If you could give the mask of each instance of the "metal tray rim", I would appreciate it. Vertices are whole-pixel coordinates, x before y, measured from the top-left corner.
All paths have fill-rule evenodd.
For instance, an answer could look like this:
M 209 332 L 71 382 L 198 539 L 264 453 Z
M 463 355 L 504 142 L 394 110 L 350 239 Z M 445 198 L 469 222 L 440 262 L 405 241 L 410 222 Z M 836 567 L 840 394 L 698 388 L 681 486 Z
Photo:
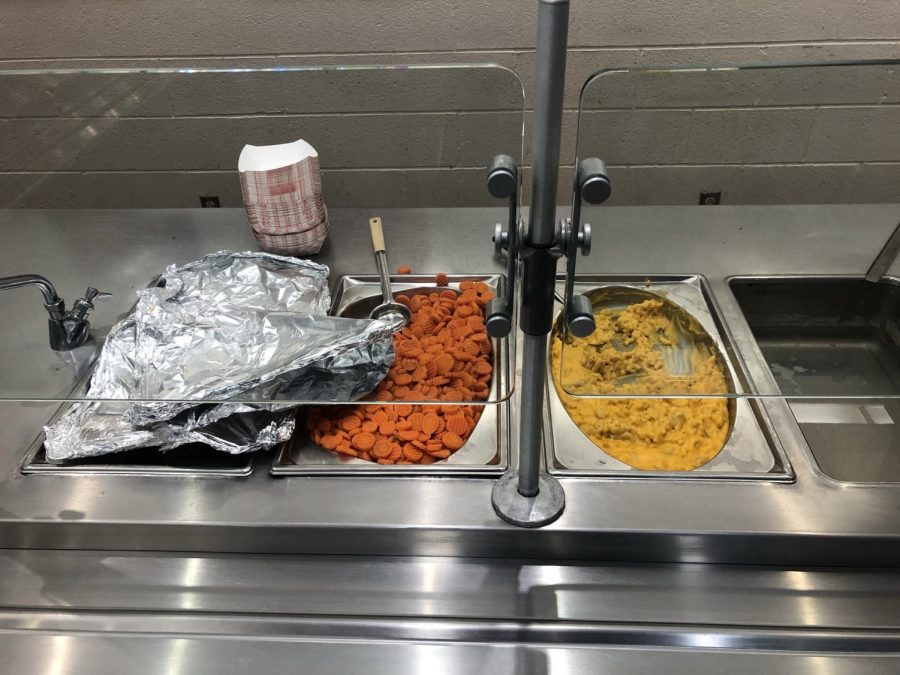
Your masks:
M 826 281 L 830 280 L 843 281 L 866 281 L 865 275 L 861 274 L 764 274 L 760 275 L 748 274 L 735 274 L 723 278 L 729 289 L 734 281 L 771 281 L 775 282 L 784 281 Z M 869 282 L 877 284 L 900 285 L 900 276 L 886 275 L 876 282 Z

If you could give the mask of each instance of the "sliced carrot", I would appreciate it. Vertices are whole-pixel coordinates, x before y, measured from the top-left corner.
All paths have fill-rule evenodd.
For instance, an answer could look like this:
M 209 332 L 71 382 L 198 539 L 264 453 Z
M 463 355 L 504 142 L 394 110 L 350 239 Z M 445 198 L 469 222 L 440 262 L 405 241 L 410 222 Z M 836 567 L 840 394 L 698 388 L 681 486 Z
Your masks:
M 443 352 L 435 358 L 435 366 L 438 374 L 446 374 L 453 368 L 454 360 L 450 354 Z
M 442 436 L 441 440 L 446 447 L 451 450 L 457 450 L 463 446 L 465 442 L 459 435 L 451 431 L 447 431 Z
M 419 449 L 409 444 L 404 446 L 402 452 L 405 458 L 413 462 L 417 462 L 422 458 L 424 453 Z
M 387 440 L 384 439 L 377 441 L 372 450 L 372 454 L 377 458 L 386 458 L 391 452 L 391 442 Z
M 421 431 L 424 420 L 424 415 L 420 412 L 415 412 L 410 415 L 409 420 L 412 429 L 418 432 Z
M 485 360 L 481 359 L 481 360 L 476 361 L 474 368 L 475 372 L 480 375 L 489 375 L 493 369 L 490 363 Z
M 352 446 L 358 449 L 367 451 L 373 448 L 376 440 L 374 435 L 370 433 L 362 432 L 353 437 L 351 442 Z
M 350 445 L 345 443 L 342 443 L 333 448 L 333 450 L 338 453 L 354 457 L 356 457 L 357 453 Z
M 445 419 L 448 432 L 452 432 L 458 436 L 462 436 L 467 432 L 468 426 L 464 417 L 460 414 L 453 414 L 447 416 Z
M 320 440 L 316 443 L 327 449 L 332 450 L 336 449 L 340 442 L 340 438 L 338 436 L 331 434 L 327 434 L 322 436 Z
M 341 422 L 341 426 L 344 430 L 349 431 L 356 429 L 360 427 L 362 422 L 360 417 L 354 414 L 347 416 L 343 418 Z

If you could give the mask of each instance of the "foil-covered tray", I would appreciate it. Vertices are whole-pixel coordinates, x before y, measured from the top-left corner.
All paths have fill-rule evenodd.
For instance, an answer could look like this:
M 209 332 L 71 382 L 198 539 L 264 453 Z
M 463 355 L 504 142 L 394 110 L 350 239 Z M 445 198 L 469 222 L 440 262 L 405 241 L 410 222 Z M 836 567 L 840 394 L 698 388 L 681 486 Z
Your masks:
M 305 431 L 303 412 L 299 415 L 294 438 L 280 446 L 269 472 L 275 476 L 327 475 L 454 476 L 489 476 L 502 474 L 508 466 L 510 442 L 509 397 L 511 392 L 509 340 L 493 340 L 493 357 L 494 373 L 489 400 L 498 403 L 486 403 L 477 426 L 463 447 L 445 460 L 428 465 L 382 465 L 340 455 L 316 446 Z M 378 277 L 373 275 L 350 275 L 339 278 L 333 298 L 332 315 L 352 317 L 365 317 L 382 299 Z M 427 293 L 435 288 L 433 276 L 404 275 L 391 277 L 394 293 L 415 293 L 418 288 Z M 482 281 L 496 291 L 503 282 L 503 274 L 468 274 L 464 275 L 448 275 L 450 288 L 458 288 L 460 282 L 467 280 Z
M 166 451 L 188 443 L 203 443 L 225 453 L 238 454 L 272 447 L 290 438 L 295 424 L 289 408 L 304 401 L 337 400 L 350 402 L 369 392 L 385 375 L 393 359 L 390 325 L 378 320 L 329 317 L 328 267 L 309 261 L 263 253 L 219 251 L 185 265 L 168 267 L 157 283 L 140 291 L 134 310 L 110 330 L 82 401 L 70 407 L 57 421 L 44 428 L 46 456 L 56 462 L 153 446 Z
M 793 481 L 794 474 L 760 402 L 750 398 L 732 397 L 728 399 L 730 430 L 724 447 L 710 462 L 692 471 L 653 471 L 637 469 L 606 453 L 584 434 L 571 418 L 562 403 L 552 382 L 552 362 L 548 357 L 546 387 L 547 404 L 544 419 L 544 445 L 548 469 L 551 474 L 567 476 L 607 476 L 640 478 L 663 477 L 686 479 L 727 479 L 734 480 L 761 479 L 781 481 Z M 715 343 L 722 358 L 732 393 L 747 392 L 747 377 L 705 278 L 700 275 L 577 275 L 575 293 L 586 293 L 608 287 L 618 287 L 648 290 L 661 295 L 693 316 Z M 555 303 L 555 331 L 560 328 L 562 305 Z M 558 279 L 557 290 L 562 294 L 565 281 Z
M 212 477 L 241 477 L 250 475 L 255 468 L 256 453 L 235 455 L 217 452 L 202 444 L 187 444 L 165 454 L 155 447 L 144 448 L 94 457 L 86 457 L 60 462 L 53 462 L 48 459 L 45 446 L 45 434 L 42 430 L 28 448 L 19 466 L 21 473 L 28 475 L 106 475 Z M 90 376 L 97 361 L 93 362 L 73 386 L 70 396 L 84 395 L 89 385 Z M 69 402 L 59 406 L 48 421 L 48 425 L 56 422 L 77 403 Z M 147 287 L 159 285 L 158 276 Z

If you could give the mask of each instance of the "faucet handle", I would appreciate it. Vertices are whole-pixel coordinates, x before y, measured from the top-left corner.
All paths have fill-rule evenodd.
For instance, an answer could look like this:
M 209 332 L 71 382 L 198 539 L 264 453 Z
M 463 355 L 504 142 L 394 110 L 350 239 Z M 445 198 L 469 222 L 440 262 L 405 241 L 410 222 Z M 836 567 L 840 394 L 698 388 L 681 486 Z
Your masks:
M 93 287 L 88 287 L 86 291 L 83 299 L 87 302 L 91 304 L 95 302 L 106 302 L 114 294 L 106 292 L 103 292 Z
M 105 292 L 102 292 L 93 287 L 88 287 L 83 298 L 76 300 L 73 304 L 71 314 L 73 318 L 79 321 L 85 320 L 90 310 L 94 308 L 94 302 L 104 302 L 113 294 Z

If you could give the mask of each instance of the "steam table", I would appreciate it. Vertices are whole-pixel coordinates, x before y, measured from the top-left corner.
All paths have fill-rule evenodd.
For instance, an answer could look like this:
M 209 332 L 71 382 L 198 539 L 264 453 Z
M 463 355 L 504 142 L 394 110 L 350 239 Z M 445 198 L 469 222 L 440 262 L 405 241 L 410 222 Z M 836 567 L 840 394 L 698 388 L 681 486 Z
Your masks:
M 866 486 L 836 483 L 820 473 L 785 402 L 764 402 L 797 479 L 793 483 L 562 478 L 568 505 L 559 521 L 539 531 L 523 531 L 499 521 L 490 505 L 491 480 L 476 478 L 272 478 L 267 454 L 249 478 L 191 479 L 164 477 L 21 475 L 17 465 L 56 404 L 7 402 L 0 405 L 0 642 L 7 672 L 122 672 L 122 653 L 149 670 L 209 673 L 306 668 L 348 672 L 523 670 L 527 672 L 595 672 L 602 668 L 753 672 L 781 667 L 797 673 L 817 671 L 823 654 L 837 672 L 897 671 L 885 654 L 900 654 L 900 570 L 900 555 L 900 485 Z M 707 278 L 752 378 L 771 378 L 724 278 L 734 274 L 863 274 L 900 218 L 900 206 L 875 206 L 603 208 L 603 222 L 594 222 L 594 253 L 579 262 L 579 273 L 703 273 Z M 256 248 L 241 210 L 0 211 L 1 273 L 39 273 L 48 276 L 67 299 L 91 285 L 117 294 L 92 314 L 94 326 L 108 326 L 135 301 L 133 294 L 169 263 L 188 261 L 214 250 Z M 491 259 L 493 223 L 505 219 L 505 209 L 380 210 L 394 261 L 423 272 L 502 273 L 503 265 Z M 5 321 L 0 326 L 0 381 L 53 386 L 60 363 L 46 345 L 46 318 L 33 294 L 23 291 L 0 296 Z M 332 276 L 372 271 L 366 228 L 370 210 L 331 210 L 332 235 L 319 259 L 332 267 Z

